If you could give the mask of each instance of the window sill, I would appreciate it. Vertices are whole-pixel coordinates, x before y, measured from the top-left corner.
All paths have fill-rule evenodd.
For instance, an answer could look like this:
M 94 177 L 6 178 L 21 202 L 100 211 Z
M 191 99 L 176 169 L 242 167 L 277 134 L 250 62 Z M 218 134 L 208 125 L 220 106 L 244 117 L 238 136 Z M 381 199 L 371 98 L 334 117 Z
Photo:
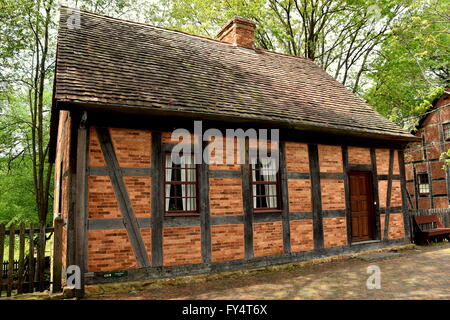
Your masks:
M 282 210 L 278 209 L 262 210 L 255 210 L 254 208 L 253 212 L 254 214 L 267 213 L 282 213 Z
M 198 213 L 164 213 L 164 217 L 193 217 L 200 216 L 200 214 Z

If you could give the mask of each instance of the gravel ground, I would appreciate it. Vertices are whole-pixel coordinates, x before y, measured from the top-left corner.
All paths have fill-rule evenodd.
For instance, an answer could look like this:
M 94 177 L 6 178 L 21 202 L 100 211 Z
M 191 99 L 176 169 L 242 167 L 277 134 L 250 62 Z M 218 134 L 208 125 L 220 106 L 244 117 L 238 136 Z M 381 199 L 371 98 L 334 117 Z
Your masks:
M 175 299 L 224 299 L 228 300 L 251 299 L 450 299 L 450 243 L 442 243 L 437 245 L 402 251 L 395 255 L 386 255 L 369 259 L 355 258 L 284 270 L 257 273 L 244 276 L 240 275 L 190 283 L 174 284 L 155 289 L 138 290 L 125 293 L 115 293 L 95 295 L 87 298 L 94 299 L 156 299 L 160 300 Z M 368 277 L 367 268 L 372 265 L 379 266 L 381 273 L 381 288 L 369 290 L 366 284 Z

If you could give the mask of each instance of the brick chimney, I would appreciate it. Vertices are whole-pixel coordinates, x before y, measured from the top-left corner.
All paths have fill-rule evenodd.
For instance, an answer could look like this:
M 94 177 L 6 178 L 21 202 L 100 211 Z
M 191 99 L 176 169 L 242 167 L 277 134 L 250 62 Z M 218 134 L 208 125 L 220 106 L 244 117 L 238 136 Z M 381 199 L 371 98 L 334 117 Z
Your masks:
M 254 49 L 255 47 L 254 43 L 254 39 L 255 23 L 250 20 L 241 17 L 235 16 L 220 30 L 217 36 L 219 40 L 223 42 L 232 44 L 236 46 L 245 48 Z

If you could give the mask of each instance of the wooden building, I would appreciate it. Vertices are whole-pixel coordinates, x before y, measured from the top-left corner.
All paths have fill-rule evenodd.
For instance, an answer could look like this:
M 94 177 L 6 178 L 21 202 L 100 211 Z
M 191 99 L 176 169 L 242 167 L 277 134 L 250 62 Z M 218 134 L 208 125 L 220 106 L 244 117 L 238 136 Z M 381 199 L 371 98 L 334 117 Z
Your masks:
M 449 208 L 450 200 L 449 194 L 450 186 L 450 168 L 444 168 L 444 161 L 440 159 L 441 154 L 450 149 L 450 92 L 448 88 L 445 93 L 439 98 L 434 101 L 432 108 L 425 113 L 420 120 L 414 135 L 420 139 L 419 141 L 410 143 L 405 150 L 405 162 L 407 185 L 408 193 L 413 207 L 419 209 Z
M 219 32 L 219 41 L 180 32 L 63 8 L 59 28 L 51 134 L 51 158 L 55 163 L 55 214 L 61 213 L 66 221 L 64 232 L 64 265 L 80 265 L 86 283 L 116 281 L 229 270 L 292 262 L 410 242 L 410 222 L 407 209 L 403 151 L 406 144 L 417 139 L 377 113 L 310 60 L 255 48 L 253 39 L 255 23 L 236 16 Z M 273 182 L 260 188 L 255 173 L 259 168 L 247 160 L 244 164 L 203 164 L 173 168 L 168 153 L 177 141 L 171 140 L 171 132 L 179 127 L 193 130 L 194 120 L 202 120 L 203 131 L 214 127 L 224 134 L 226 129 L 279 129 L 280 143 L 270 151 L 279 155 L 280 171 L 263 180 Z M 194 137 L 192 143 L 204 147 L 209 143 L 191 131 Z M 218 153 L 218 157 L 241 152 L 235 147 Z M 173 192 L 175 183 L 183 185 L 185 191 Z M 73 16 L 79 20 L 79 25 L 67 23 Z M 249 153 L 248 138 L 243 153 Z

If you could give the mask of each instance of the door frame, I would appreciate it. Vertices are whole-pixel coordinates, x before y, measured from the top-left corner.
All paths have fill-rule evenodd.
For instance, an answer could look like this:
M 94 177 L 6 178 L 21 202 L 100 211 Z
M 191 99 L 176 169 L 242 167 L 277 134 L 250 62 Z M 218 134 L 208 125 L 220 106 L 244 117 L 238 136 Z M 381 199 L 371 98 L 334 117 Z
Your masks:
M 345 169 L 346 194 L 347 210 L 346 220 L 347 222 L 347 237 L 348 245 L 350 246 L 354 244 L 356 245 L 365 241 L 352 241 L 352 223 L 351 216 L 352 218 L 350 195 L 350 182 L 349 177 L 350 173 L 355 172 L 367 172 L 369 177 L 369 184 L 371 187 L 372 192 L 371 195 L 372 201 L 371 207 L 373 216 L 372 223 L 373 229 L 372 233 L 373 233 L 372 239 L 367 241 L 381 241 L 380 227 L 381 225 L 379 205 L 378 183 L 378 179 L 376 167 L 369 165 L 351 165 L 347 163 L 344 163 Z

